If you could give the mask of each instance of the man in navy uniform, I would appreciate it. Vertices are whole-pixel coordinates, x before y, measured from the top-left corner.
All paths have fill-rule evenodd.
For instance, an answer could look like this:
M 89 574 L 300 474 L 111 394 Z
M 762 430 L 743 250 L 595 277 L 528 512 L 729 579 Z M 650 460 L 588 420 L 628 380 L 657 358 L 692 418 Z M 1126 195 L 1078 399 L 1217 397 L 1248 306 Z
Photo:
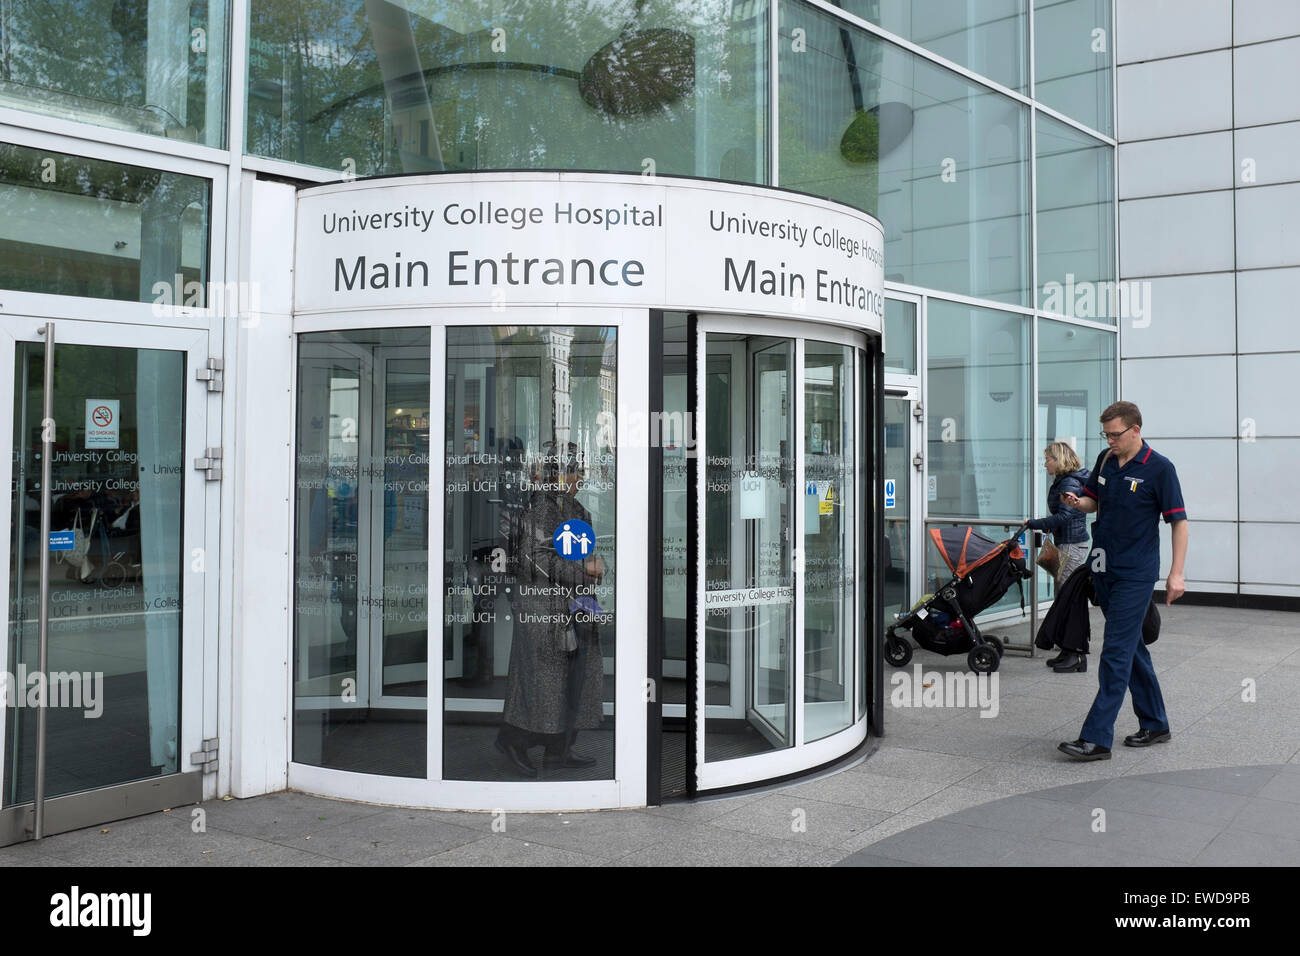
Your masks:
M 1169 723 L 1151 657 L 1142 639 L 1142 623 L 1160 571 L 1159 519 L 1171 524 L 1173 558 L 1166 584 L 1166 605 L 1184 595 L 1184 562 L 1188 541 L 1187 516 L 1174 464 L 1153 450 L 1141 437 L 1142 416 L 1132 402 L 1115 402 L 1101 414 L 1102 434 L 1110 448 L 1097 462 L 1081 496 L 1061 495 L 1066 504 L 1086 513 L 1097 512 L 1090 558 L 1093 584 L 1106 620 L 1103 649 L 1100 656 L 1098 692 L 1077 740 L 1060 744 L 1058 750 L 1077 760 L 1110 759 L 1115 721 L 1128 689 L 1139 721 L 1139 731 L 1125 738 L 1125 746 L 1144 747 L 1171 739 Z

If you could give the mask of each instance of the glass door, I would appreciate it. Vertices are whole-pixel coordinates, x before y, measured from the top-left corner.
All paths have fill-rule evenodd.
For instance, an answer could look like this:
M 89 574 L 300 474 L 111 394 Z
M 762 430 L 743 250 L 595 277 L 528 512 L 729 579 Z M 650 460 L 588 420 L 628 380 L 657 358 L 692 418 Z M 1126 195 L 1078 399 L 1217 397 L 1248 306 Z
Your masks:
M 4 753 L 0 808 L 0 843 L 29 838 L 35 823 L 34 802 L 41 799 L 42 832 L 51 833 L 111 818 L 201 798 L 200 774 L 191 772 L 190 754 L 203 750 L 201 738 L 215 735 L 215 712 L 205 733 L 203 654 L 206 627 L 204 533 L 209 501 L 205 474 L 194 466 L 204 452 L 208 400 L 196 373 L 207 358 L 207 333 L 63 321 L 49 325 L 54 361 L 48 386 L 46 322 L 19 320 L 20 332 L 0 337 L 0 361 L 13 406 L 8 420 L 10 505 L 8 510 L 7 629 L 0 670 L 8 684 L 1 726 Z M 42 671 L 42 605 L 48 613 Z
M 883 559 L 886 622 L 892 621 L 895 614 L 907 610 L 919 595 L 913 570 L 916 566 L 914 533 L 922 527 L 920 516 L 922 464 L 919 460 L 919 434 L 920 426 L 918 397 L 914 389 L 886 386 L 885 403 L 884 468 L 882 473 L 884 544 Z

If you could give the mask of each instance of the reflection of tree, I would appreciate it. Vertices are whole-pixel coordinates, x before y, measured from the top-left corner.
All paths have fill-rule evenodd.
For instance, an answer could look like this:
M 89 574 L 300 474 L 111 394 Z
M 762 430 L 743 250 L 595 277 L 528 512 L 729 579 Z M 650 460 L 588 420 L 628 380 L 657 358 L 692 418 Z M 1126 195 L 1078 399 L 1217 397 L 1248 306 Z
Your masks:
M 596 168 L 642 172 L 644 159 L 653 159 L 657 171 L 762 179 L 767 10 L 762 3 L 738 6 L 724 0 L 618 0 L 608 3 L 578 3 L 571 0 L 508 0 L 439 5 L 402 0 L 399 6 L 428 15 L 407 14 L 432 108 L 437 142 L 447 168 Z M 334 0 L 280 0 L 254 5 L 250 57 L 249 151 L 337 169 L 350 157 L 361 175 L 402 171 L 394 138 L 420 135 L 386 100 L 382 72 L 361 4 Z M 598 65 L 602 96 L 581 94 L 584 74 L 590 86 Z M 635 89 L 650 90 L 658 77 L 662 102 L 634 96 Z M 693 78 L 681 73 L 693 61 Z
M 780 29 L 780 155 L 780 185 L 843 202 L 877 215 L 879 203 L 879 158 L 864 131 L 877 128 L 869 111 L 879 104 L 884 43 L 854 28 L 834 26 L 826 18 L 809 15 L 782 21 Z M 793 29 L 803 28 L 806 49 L 794 53 Z M 845 149 L 846 139 L 853 140 L 854 149 Z
M 223 82 L 224 44 L 213 50 L 212 65 L 207 54 L 191 48 L 191 29 L 210 26 L 209 15 L 218 20 L 226 15 L 224 0 L 192 0 L 177 10 L 178 0 L 0 0 L 0 79 L 24 88 L 17 92 L 37 110 L 50 108 L 47 104 L 77 105 L 80 119 L 95 122 L 97 112 L 154 133 L 189 128 L 191 137 L 198 138 L 207 120 L 209 65 L 214 66 L 211 82 Z M 204 137 L 215 145 L 215 134 Z

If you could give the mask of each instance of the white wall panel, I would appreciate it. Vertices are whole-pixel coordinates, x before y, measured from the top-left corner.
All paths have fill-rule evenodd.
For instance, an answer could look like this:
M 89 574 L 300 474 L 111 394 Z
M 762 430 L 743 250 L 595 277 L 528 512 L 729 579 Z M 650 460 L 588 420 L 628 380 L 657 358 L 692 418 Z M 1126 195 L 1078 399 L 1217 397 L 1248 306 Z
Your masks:
M 1149 437 L 1149 442 L 1153 449 L 1171 460 L 1177 470 L 1189 516 L 1195 520 L 1236 522 L 1238 509 L 1235 490 L 1237 481 L 1237 459 L 1236 440 L 1232 438 L 1204 439 L 1184 439 Z M 1150 419 L 1143 405 L 1143 419 L 1153 428 L 1161 423 Z M 1149 428 L 1144 427 L 1144 438 Z
M 1126 319 L 1120 325 L 1121 353 L 1124 358 L 1169 355 L 1213 354 L 1231 353 L 1234 348 L 1234 284 L 1232 272 L 1199 275 L 1129 280 L 1131 301 L 1140 301 L 1147 315 Z M 1137 288 L 1136 283 L 1148 282 L 1148 286 Z
M 1243 352 L 1265 352 L 1300 349 L 1300 267 L 1238 272 L 1237 277 L 1238 348 Z
M 1235 358 L 1228 356 L 1156 359 L 1129 359 L 1121 361 L 1123 399 L 1134 402 L 1141 408 L 1144 420 L 1143 433 L 1154 443 L 1161 438 L 1228 438 L 1236 435 L 1235 404 Z
M 1120 203 L 1120 270 L 1125 278 L 1154 275 L 1171 275 L 1231 270 L 1233 266 L 1232 192 L 1225 191 L 1160 198 L 1128 200 Z
M 1236 582 L 1238 569 L 1238 525 L 1231 522 L 1200 521 L 1194 516 L 1189 519 L 1187 554 L 1184 567 L 1185 580 L 1189 590 L 1197 590 L 1200 582 L 1223 584 Z M 1159 587 L 1163 588 L 1172 560 L 1171 526 L 1161 520 L 1161 555 Z
M 1274 524 L 1241 524 L 1239 534 L 1240 546 L 1241 581 L 1244 590 L 1247 585 L 1300 585 L 1300 562 L 1294 561 L 1293 550 L 1289 545 L 1288 535 L 1300 531 L 1297 527 L 1280 529 Z M 1253 593 L 1280 593 L 1272 588 L 1260 588 Z
M 1121 144 L 1118 148 L 1118 181 L 1120 199 L 1126 199 L 1231 188 L 1233 184 L 1232 134 L 1226 131 L 1215 133 Z
M 1300 437 L 1300 351 L 1275 354 L 1257 354 L 1238 357 L 1238 415 L 1243 419 L 1251 419 L 1256 437 Z
M 1300 438 L 1265 438 L 1254 442 L 1241 441 L 1239 449 L 1240 468 L 1241 520 L 1268 522 L 1285 521 L 1300 522 L 1300 496 L 1297 492 L 1297 476 L 1300 472 Z M 1274 533 L 1281 542 L 1290 537 L 1289 529 L 1276 529 Z M 1290 556 L 1287 562 L 1300 568 L 1300 563 Z
M 1253 160 L 1251 173 L 1255 185 L 1300 181 L 1300 121 L 1274 125 L 1238 130 L 1235 137 L 1235 152 L 1234 174 L 1238 177 L 1239 185 L 1251 185 L 1241 180 L 1243 160 Z M 1300 117 L 1300 103 L 1296 103 L 1292 114 Z
M 1234 40 L 1238 45 L 1300 34 L 1300 4 L 1293 0 L 1233 0 L 1234 24 Z
M 1117 62 L 1122 64 L 1231 46 L 1232 0 L 1118 0 L 1116 14 L 1116 44 Z
M 1300 183 L 1240 190 L 1236 194 L 1237 210 L 1236 225 L 1238 266 L 1242 269 L 1300 265 Z
M 1297 117 L 1296 89 L 1300 89 L 1300 36 L 1290 39 L 1237 48 L 1234 53 L 1233 94 L 1236 126 L 1243 127 L 1267 123 L 1294 121 Z
M 1232 127 L 1231 54 L 1228 50 L 1120 67 L 1118 71 L 1118 138 L 1124 141 L 1155 138 L 1227 129 Z

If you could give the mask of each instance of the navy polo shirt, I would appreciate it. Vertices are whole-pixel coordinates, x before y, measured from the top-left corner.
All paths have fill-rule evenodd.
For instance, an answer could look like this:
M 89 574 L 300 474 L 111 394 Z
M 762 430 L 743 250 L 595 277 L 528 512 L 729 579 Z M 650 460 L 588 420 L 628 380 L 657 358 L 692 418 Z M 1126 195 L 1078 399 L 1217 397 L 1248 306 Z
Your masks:
M 1084 488 L 1084 494 L 1098 501 L 1099 512 L 1093 527 L 1093 548 L 1104 549 L 1105 572 L 1127 578 L 1154 582 L 1159 576 L 1159 521 L 1162 517 L 1168 523 L 1186 519 L 1187 515 L 1176 470 L 1169 460 L 1156 452 L 1144 441 L 1136 456 L 1121 468 L 1114 454 L 1102 465 L 1106 452 L 1100 456 Z

